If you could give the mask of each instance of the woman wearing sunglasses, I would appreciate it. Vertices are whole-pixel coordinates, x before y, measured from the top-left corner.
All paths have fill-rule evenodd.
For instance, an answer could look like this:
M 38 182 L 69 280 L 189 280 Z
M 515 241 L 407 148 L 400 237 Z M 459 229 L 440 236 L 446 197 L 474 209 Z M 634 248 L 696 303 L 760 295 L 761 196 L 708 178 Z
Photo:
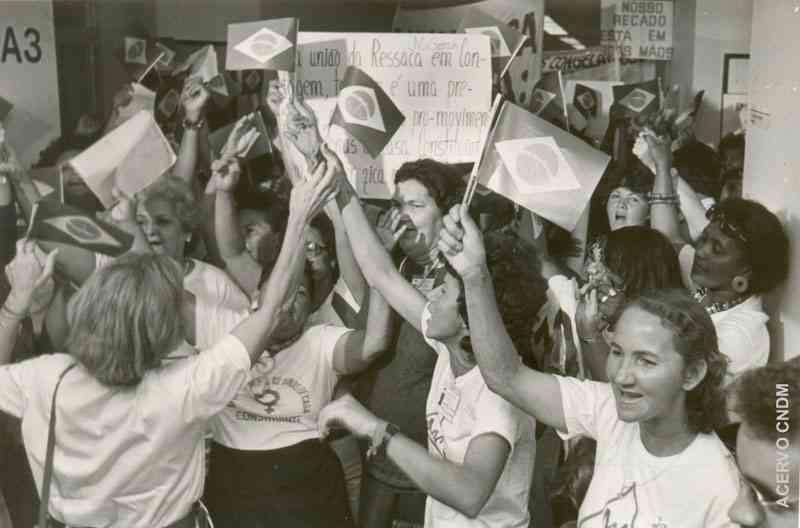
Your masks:
M 769 355 L 770 343 L 766 325 L 768 317 L 763 308 L 761 295 L 772 290 L 787 277 L 789 256 L 788 239 L 778 218 L 760 203 L 751 200 L 736 198 L 725 199 L 707 212 L 708 224 L 694 243 L 681 235 L 678 213 L 679 206 L 670 172 L 671 165 L 669 143 L 649 133 L 646 138 L 657 169 L 651 203 L 652 226 L 667 235 L 679 248 L 679 258 L 685 285 L 711 316 L 718 336 L 720 351 L 730 359 L 726 383 L 730 382 L 745 370 L 766 364 Z

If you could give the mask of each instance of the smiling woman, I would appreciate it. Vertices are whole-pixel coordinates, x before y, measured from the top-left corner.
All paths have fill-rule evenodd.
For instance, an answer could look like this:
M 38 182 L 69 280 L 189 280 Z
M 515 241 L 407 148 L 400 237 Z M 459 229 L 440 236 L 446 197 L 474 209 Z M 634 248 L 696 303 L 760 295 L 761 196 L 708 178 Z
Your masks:
M 726 510 L 736 497 L 738 482 L 735 466 L 722 442 L 711 432 L 725 416 L 721 385 L 726 363 L 717 348 L 713 325 L 707 313 L 680 289 L 641 295 L 626 306 L 616 324 L 606 369 L 610 384 L 546 374 L 522 365 L 495 305 L 492 280 L 487 272 L 485 250 L 474 222 L 465 214 L 450 212 L 439 246 L 465 282 L 472 345 L 479 367 L 490 389 L 543 423 L 556 429 L 563 438 L 583 436 L 597 440 L 597 458 L 593 477 L 579 512 L 578 525 L 609 525 L 676 526 L 691 528 L 731 526 Z

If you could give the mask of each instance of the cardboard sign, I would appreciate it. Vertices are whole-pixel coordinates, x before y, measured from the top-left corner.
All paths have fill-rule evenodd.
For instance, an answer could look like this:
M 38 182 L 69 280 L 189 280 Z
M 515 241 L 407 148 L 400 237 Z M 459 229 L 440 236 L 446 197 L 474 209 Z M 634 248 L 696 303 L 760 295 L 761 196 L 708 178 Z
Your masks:
M 627 59 L 671 60 L 673 53 L 673 41 L 674 7 L 673 0 L 602 0 L 601 42 L 611 53 Z
M 404 162 L 430 157 L 445 162 L 474 162 L 479 156 L 482 129 L 488 116 L 491 100 L 491 54 L 489 38 L 483 35 L 461 34 L 393 34 L 300 32 L 298 38 L 298 62 L 296 70 L 295 93 L 301 94 L 316 114 L 322 134 L 348 167 L 357 191 L 363 197 L 388 198 L 393 190 L 394 173 Z M 377 158 L 373 158 L 360 142 L 339 126 L 330 126 L 348 66 L 355 66 L 371 77 L 391 98 L 406 118 Z
M 24 166 L 38 159 L 40 152 L 61 132 L 58 82 L 52 2 L 36 1 L 2 2 L 0 23 L 0 96 L 14 105 L 3 121 L 6 132 L 6 140 L 15 150 Z
M 423 7 L 398 7 L 392 29 L 399 32 L 443 32 L 450 33 L 457 32 L 460 24 L 472 9 L 479 9 L 519 31 L 528 37 L 517 58 L 510 63 L 508 74 L 515 101 L 522 105 L 528 105 L 535 85 L 539 79 L 541 70 L 541 52 L 543 48 L 544 0 L 486 0 L 463 5 L 431 8 Z

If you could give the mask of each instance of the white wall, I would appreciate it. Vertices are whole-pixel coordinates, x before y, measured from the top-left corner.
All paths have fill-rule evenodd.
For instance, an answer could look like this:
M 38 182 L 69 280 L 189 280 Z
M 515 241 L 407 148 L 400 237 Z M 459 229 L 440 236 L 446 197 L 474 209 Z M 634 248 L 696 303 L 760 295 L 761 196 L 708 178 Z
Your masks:
M 773 358 L 786 359 L 800 355 L 800 247 L 800 136 L 797 125 L 800 115 L 800 12 L 800 5 L 794 0 L 754 0 L 749 94 L 751 108 L 765 113 L 769 116 L 758 126 L 748 127 L 744 185 L 744 191 L 747 196 L 759 200 L 785 220 L 792 244 L 790 279 L 771 300 L 776 312 L 770 323 L 773 337 Z
M 703 142 L 716 147 L 719 141 L 722 100 L 722 79 L 725 53 L 746 53 L 750 51 L 753 0 L 696 0 L 694 31 L 694 46 L 693 77 L 690 98 L 698 91 L 706 89 L 701 117 L 696 127 L 697 137 Z

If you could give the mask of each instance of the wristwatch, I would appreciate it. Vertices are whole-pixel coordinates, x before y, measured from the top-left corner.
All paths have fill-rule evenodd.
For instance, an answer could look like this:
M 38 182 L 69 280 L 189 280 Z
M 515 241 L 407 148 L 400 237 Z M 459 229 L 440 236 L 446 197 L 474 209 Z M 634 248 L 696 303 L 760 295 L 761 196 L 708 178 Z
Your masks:
M 400 432 L 399 428 L 396 425 L 386 422 L 384 426 L 377 428 L 371 439 L 371 444 L 367 454 L 370 460 L 385 460 L 388 442 L 394 435 Z

